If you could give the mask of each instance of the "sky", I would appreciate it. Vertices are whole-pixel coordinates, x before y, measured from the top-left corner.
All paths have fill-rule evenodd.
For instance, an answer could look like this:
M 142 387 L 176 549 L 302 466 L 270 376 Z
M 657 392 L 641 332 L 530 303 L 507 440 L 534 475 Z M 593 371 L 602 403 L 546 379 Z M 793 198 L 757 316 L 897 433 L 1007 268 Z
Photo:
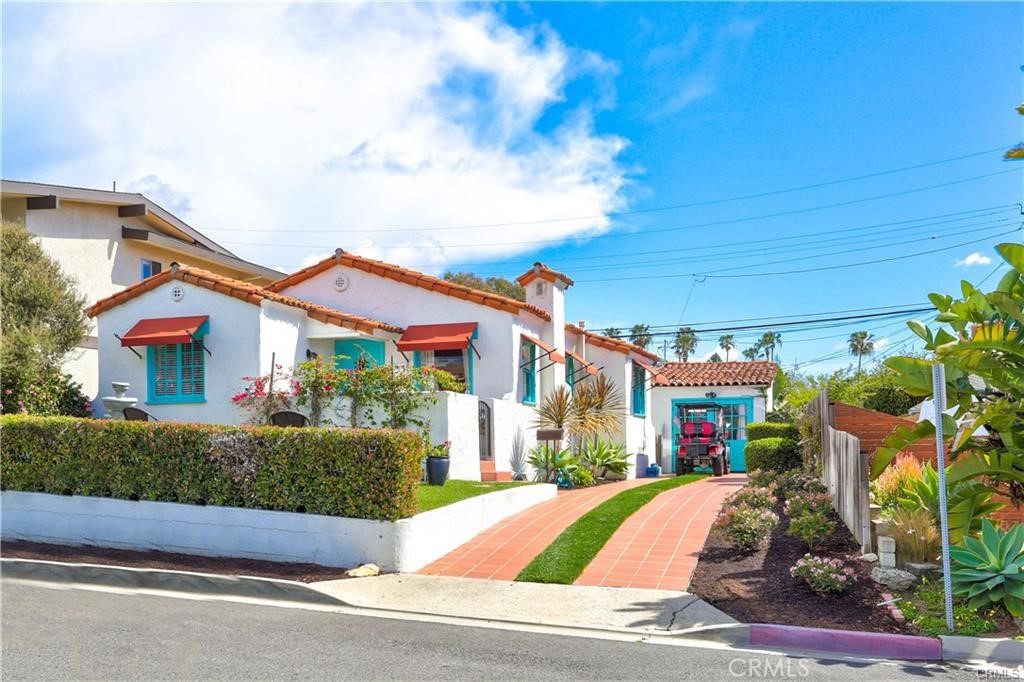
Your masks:
M 2 177 L 143 193 L 241 257 L 290 272 L 340 248 L 433 273 L 454 269 L 515 278 L 539 259 L 577 282 L 567 293 L 568 318 L 594 329 L 651 324 L 658 347 L 679 324 L 704 329 L 695 357 L 706 358 L 718 350 L 718 322 L 859 310 L 882 312 L 920 306 L 931 291 L 955 293 L 961 280 L 995 282 L 999 241 L 1021 241 L 1022 162 L 1004 162 L 1002 152 L 1024 138 L 1018 106 L 1024 87 L 1024 6 L 1019 3 L 741 3 L 578 3 L 527 4 L 3 4 Z M 860 328 L 874 333 L 878 358 L 912 348 L 905 315 L 801 329 L 781 327 L 780 363 L 812 373 L 848 366 L 845 337 Z M 737 331 L 734 356 L 764 330 Z

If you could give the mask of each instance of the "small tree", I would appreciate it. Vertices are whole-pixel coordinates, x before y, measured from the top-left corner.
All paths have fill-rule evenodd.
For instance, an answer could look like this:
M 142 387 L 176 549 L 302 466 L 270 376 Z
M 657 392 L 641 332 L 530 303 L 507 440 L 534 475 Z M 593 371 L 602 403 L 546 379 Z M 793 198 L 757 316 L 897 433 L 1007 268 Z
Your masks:
M 34 237 L 21 225 L 6 221 L 0 227 L 0 297 L 3 303 L 0 330 L 3 340 L 0 357 L 3 412 L 26 412 L 38 414 L 70 414 L 83 417 L 89 411 L 88 402 L 77 384 L 60 370 L 62 362 L 87 334 L 89 328 L 85 312 L 85 298 L 76 290 L 74 280 L 62 271 L 58 263 L 47 255 Z
M 679 328 L 673 341 L 673 349 L 677 359 L 687 363 L 689 357 L 695 350 L 699 339 L 692 327 L 687 326 Z
M 636 324 L 631 328 L 629 338 L 630 342 L 639 347 L 645 349 L 649 346 L 653 338 L 650 329 L 649 325 L 643 324 Z
M 954 415 L 943 415 L 943 429 L 953 461 L 947 470 L 947 485 L 954 486 L 964 481 L 977 480 L 993 485 L 994 489 L 1018 502 L 1024 499 L 1024 244 L 1004 243 L 997 246 L 997 251 L 1011 266 L 994 291 L 984 293 L 965 280 L 961 284 L 962 298 L 935 293 L 928 297 L 937 310 L 935 329 L 917 321 L 907 323 L 911 330 L 925 342 L 925 347 L 945 369 L 947 402 Z M 925 359 L 905 356 L 888 358 L 884 364 L 895 372 L 897 382 L 912 395 L 922 398 L 932 398 L 932 363 Z M 935 425 L 926 419 L 912 429 L 897 428 L 876 451 L 872 466 L 872 476 L 877 477 L 900 451 L 916 441 L 935 436 Z
M 730 351 L 735 348 L 734 336 L 730 334 L 728 335 L 724 335 L 719 338 L 719 346 L 726 354 L 725 360 L 729 362 Z
M 851 334 L 848 341 L 849 353 L 857 358 L 857 373 L 860 374 L 862 370 L 862 361 L 865 356 L 869 356 L 873 354 L 875 350 L 875 342 L 870 332 L 864 331 L 858 331 Z

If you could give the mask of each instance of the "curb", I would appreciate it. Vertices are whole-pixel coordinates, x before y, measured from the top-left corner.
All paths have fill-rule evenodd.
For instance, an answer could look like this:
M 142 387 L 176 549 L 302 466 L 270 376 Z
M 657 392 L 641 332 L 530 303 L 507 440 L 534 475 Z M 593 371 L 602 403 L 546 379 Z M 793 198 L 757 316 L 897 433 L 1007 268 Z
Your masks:
M 1024 642 L 1008 639 L 998 639 L 957 636 L 940 636 L 944 660 L 966 663 L 977 665 L 989 664 L 1014 669 L 1024 670 Z
M 0 577 L 32 581 L 71 584 L 75 583 L 104 586 L 114 588 L 170 592 L 183 592 L 210 595 L 217 595 L 322 605 L 347 605 L 343 601 L 296 581 L 244 576 L 233 576 L 153 569 L 143 569 L 128 567 L 55 562 L 39 560 L 0 558 Z
M 750 645 L 778 647 L 830 653 L 909 660 L 943 661 L 943 646 L 940 640 L 928 637 L 882 633 L 823 629 L 771 624 L 751 624 L 750 629 Z

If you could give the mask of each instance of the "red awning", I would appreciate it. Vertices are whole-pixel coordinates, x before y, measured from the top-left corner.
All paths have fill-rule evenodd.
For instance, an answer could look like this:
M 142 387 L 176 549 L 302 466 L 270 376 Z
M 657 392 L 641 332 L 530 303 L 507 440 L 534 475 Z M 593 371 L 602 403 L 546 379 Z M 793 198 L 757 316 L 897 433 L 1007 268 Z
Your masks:
M 564 363 L 565 359 L 563 355 L 554 349 L 553 347 L 538 339 L 522 333 L 522 338 L 535 345 L 543 351 L 542 355 L 546 355 L 550 359 L 555 362 Z
M 668 386 L 669 384 L 668 379 L 655 368 L 633 358 L 633 362 L 651 374 L 653 385 L 660 386 Z
M 468 348 L 472 337 L 478 327 L 476 322 L 408 326 L 397 344 L 399 351 L 461 350 Z
M 209 316 L 189 316 L 185 317 L 143 319 L 136 323 L 121 339 L 121 346 L 151 346 L 169 344 L 188 343 L 203 324 L 208 321 Z
M 572 352 L 567 352 L 566 355 L 574 360 L 578 365 L 576 372 L 580 369 L 585 369 L 586 374 L 593 376 L 597 376 L 599 372 L 593 363 L 589 363 L 576 353 Z

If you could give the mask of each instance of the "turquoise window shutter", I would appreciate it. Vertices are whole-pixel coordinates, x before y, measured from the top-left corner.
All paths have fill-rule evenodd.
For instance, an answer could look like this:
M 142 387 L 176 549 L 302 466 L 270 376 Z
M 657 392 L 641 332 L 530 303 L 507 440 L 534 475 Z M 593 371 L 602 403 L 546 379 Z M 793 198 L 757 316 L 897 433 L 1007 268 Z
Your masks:
M 335 339 L 334 354 L 338 356 L 337 369 L 356 369 L 361 359 L 370 366 L 379 366 L 385 364 L 386 356 L 384 342 L 379 340 L 365 339 Z
M 632 412 L 634 416 L 645 416 L 646 381 L 645 370 L 641 367 L 634 363 L 632 367 Z

